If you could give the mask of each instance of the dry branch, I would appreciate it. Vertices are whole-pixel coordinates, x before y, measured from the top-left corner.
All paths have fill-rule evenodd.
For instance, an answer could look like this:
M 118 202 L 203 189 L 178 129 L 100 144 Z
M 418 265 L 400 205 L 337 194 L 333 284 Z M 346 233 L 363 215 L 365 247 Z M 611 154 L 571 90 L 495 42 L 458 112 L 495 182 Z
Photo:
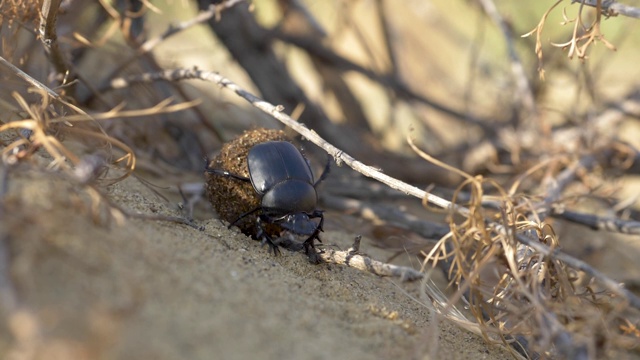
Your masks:
M 45 85 L 20 69 L 5 59 L 0 55 L 0 64 L 1 64 L 13 72 L 17 76 L 26 82 L 35 87 L 41 89 L 45 91 L 54 99 L 59 100 L 60 96 L 55 92 Z
M 526 234 L 517 234 L 517 241 L 530 247 L 543 255 L 553 259 L 561 261 L 572 268 L 583 272 L 592 278 L 597 280 L 608 290 L 623 297 L 632 307 L 640 310 L 640 297 L 628 290 L 621 284 L 614 281 L 603 273 L 584 262 L 569 255 L 557 249 L 553 249 L 541 243 L 536 239 L 530 239 Z
M 80 114 L 87 114 L 83 110 L 76 106 L 70 103 L 65 100 L 59 95 L 48 87 L 21 70 L 9 62 L 0 55 L 0 64 L 1 64 L 13 72 L 17 76 L 22 79 L 26 82 L 35 87 L 42 90 L 54 99 L 67 106 L 76 112 Z
M 213 17 L 219 18 L 221 11 L 230 8 L 239 3 L 246 0 L 228 0 L 218 4 L 211 4 L 207 10 L 201 12 L 193 18 L 176 24 L 171 24 L 163 33 L 156 37 L 149 39 L 143 43 L 136 49 L 136 53 L 120 63 L 105 79 L 110 79 L 118 74 L 135 60 L 142 55 L 148 53 L 164 41 L 172 36 L 177 34 L 198 24 L 205 22 Z
M 598 3 L 601 1 L 600 7 L 602 12 L 605 16 L 616 16 L 621 15 L 634 18 L 640 18 L 640 10 L 639 8 L 624 4 L 611 0 L 572 0 L 572 4 L 577 2 L 592 7 L 598 7 Z
M 591 214 L 587 214 L 568 210 L 555 212 L 551 215 L 579 224 L 587 226 L 595 230 L 600 230 L 621 233 L 621 234 L 640 235 L 640 222 L 631 220 L 627 220 L 610 217 L 604 217 Z
M 69 71 L 66 60 L 62 53 L 57 40 L 57 34 L 56 27 L 58 11 L 62 0 L 44 0 L 42 6 L 42 11 L 40 21 L 40 34 L 43 44 L 48 55 L 58 74 L 66 75 Z
M 449 201 L 427 193 L 422 190 L 391 177 L 372 167 L 365 165 L 324 140 L 314 131 L 301 124 L 282 112 L 282 106 L 275 106 L 263 100 L 248 92 L 231 81 L 214 72 L 192 69 L 177 69 L 151 73 L 111 80 L 110 86 L 115 89 L 127 87 L 136 82 L 150 82 L 159 80 L 174 81 L 193 79 L 197 79 L 214 82 L 235 92 L 257 108 L 273 117 L 300 134 L 306 139 L 314 143 L 331 155 L 339 166 L 344 163 L 364 175 L 375 179 L 386 184 L 392 188 L 419 198 L 425 198 L 430 202 L 444 209 L 454 206 Z
M 533 91 L 521 60 L 517 53 L 513 39 L 513 35 L 509 27 L 497 8 L 493 0 L 479 0 L 479 1 L 485 12 L 500 29 L 506 44 L 514 80 L 517 88 L 516 93 L 517 100 L 523 105 L 528 115 L 535 115 L 537 112 Z
M 440 223 L 426 221 L 398 209 L 396 207 L 364 202 L 359 200 L 330 195 L 325 192 L 321 197 L 321 202 L 329 208 L 346 212 L 359 216 L 370 221 L 381 220 L 411 231 L 421 236 L 426 239 L 440 239 L 450 231 L 449 227 Z
M 403 281 L 412 281 L 422 279 L 424 274 L 412 268 L 385 263 L 372 259 L 367 256 L 359 254 L 359 248 L 361 236 L 357 236 L 351 248 L 345 251 L 338 251 L 327 248 L 323 249 L 318 255 L 323 262 L 348 266 L 380 276 L 398 277 Z

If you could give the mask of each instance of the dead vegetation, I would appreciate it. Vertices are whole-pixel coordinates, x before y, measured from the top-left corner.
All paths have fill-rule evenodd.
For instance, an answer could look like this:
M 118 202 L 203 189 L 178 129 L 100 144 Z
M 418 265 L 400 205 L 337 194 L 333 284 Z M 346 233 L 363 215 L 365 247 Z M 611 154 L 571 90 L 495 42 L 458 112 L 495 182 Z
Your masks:
M 4 201 L 14 174 L 33 168 L 55 174 L 89 196 L 94 219 L 104 217 L 94 209 L 106 209 L 109 218 L 138 217 L 194 224 L 190 216 L 142 215 L 122 209 L 105 195 L 104 188 L 137 173 L 149 180 L 203 171 L 204 159 L 246 127 L 284 127 L 323 148 L 335 161 L 379 182 L 365 180 L 343 170 L 329 179 L 320 193 L 326 210 L 347 213 L 418 236 L 418 243 L 379 241 L 410 259 L 421 259 L 421 271 L 376 261 L 360 253 L 359 240 L 347 252 L 327 248 L 321 259 L 403 279 L 422 278 L 424 299 L 433 313 L 431 335 L 441 317 L 510 350 L 515 358 L 567 358 L 571 359 L 637 357 L 640 335 L 638 266 L 632 255 L 616 268 L 593 257 L 593 252 L 640 254 L 640 205 L 634 180 L 640 172 L 639 137 L 640 91 L 631 43 L 639 41 L 624 28 L 636 26 L 633 19 L 609 18 L 620 14 L 633 18 L 637 9 L 611 1 L 560 1 L 535 6 L 537 19 L 528 17 L 515 5 L 489 0 L 453 5 L 453 15 L 444 10 L 449 2 L 333 1 L 318 3 L 291 0 L 261 1 L 182 2 L 160 10 L 148 1 L 1 1 L 0 114 L 0 216 L 3 222 L 9 209 Z M 13 279 L 9 231 L 0 227 L 0 287 L 5 319 L 31 325 L 28 329 L 11 328 L 14 341 L 7 354 L 25 354 L 43 340 L 38 318 L 20 299 L 20 284 Z M 431 281 L 435 271 L 443 271 L 450 285 L 447 295 Z M 411 207 L 411 196 L 422 200 L 429 213 Z M 629 239 L 629 247 L 615 250 L 619 235 Z M 603 25 L 620 21 L 610 38 Z M 544 41 L 547 30 L 566 42 Z M 597 44 L 602 44 L 617 53 L 598 51 Z M 427 352 L 436 353 L 436 342 Z

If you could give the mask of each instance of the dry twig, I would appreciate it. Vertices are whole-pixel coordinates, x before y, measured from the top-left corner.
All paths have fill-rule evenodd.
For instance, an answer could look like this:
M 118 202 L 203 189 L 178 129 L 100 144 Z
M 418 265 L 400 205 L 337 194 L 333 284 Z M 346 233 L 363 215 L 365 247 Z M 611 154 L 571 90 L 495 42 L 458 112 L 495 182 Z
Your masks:
M 600 8 L 601 12 L 606 16 L 616 16 L 621 15 L 634 18 L 640 18 L 640 9 L 631 5 L 623 4 L 613 0 L 572 0 L 572 4 L 573 3 L 579 2 L 585 5 L 592 7 Z
M 228 9 L 245 0 L 227 0 L 217 4 L 211 4 L 207 10 L 201 12 L 193 18 L 176 24 L 172 24 L 161 34 L 156 37 L 149 39 L 143 43 L 136 49 L 136 53 L 132 55 L 120 63 L 110 74 L 106 76 L 106 79 L 111 79 L 116 75 L 120 73 L 142 55 L 150 52 L 158 45 L 170 37 L 201 23 L 205 22 L 215 16 L 218 20 L 222 11 Z
M 511 69 L 517 90 L 516 93 L 517 99 L 524 107 L 529 115 L 535 115 L 537 112 L 534 95 L 523 65 L 516 51 L 512 33 L 509 27 L 498 10 L 493 0 L 479 0 L 486 14 L 490 16 L 493 22 L 499 27 L 507 46 L 509 58 L 511 65 Z
M 325 262 L 348 266 L 380 276 L 398 277 L 403 281 L 411 281 L 423 278 L 423 273 L 412 268 L 385 263 L 370 258 L 370 257 L 359 254 L 359 248 L 361 236 L 357 236 L 351 248 L 345 251 L 339 251 L 327 248 L 323 249 L 317 256 Z
M 612 11 L 610 6 L 616 3 L 611 0 L 593 0 L 589 1 L 583 0 L 577 1 L 575 0 L 571 2 L 580 2 L 578 13 L 575 18 L 569 19 L 563 12 L 564 20 L 563 24 L 574 23 L 573 33 L 571 39 L 564 43 L 551 43 L 553 46 L 568 50 L 568 56 L 571 60 L 575 54 L 580 59 L 587 59 L 587 51 L 590 46 L 599 41 L 612 51 L 616 50 L 615 46 L 606 40 L 600 29 L 603 14 L 606 16 L 616 15 Z M 548 16 L 555 7 L 560 4 L 563 0 L 557 0 L 543 15 L 537 26 L 532 30 L 521 37 L 527 37 L 535 33 L 536 37 L 535 53 L 538 59 L 538 71 L 542 79 L 544 79 L 542 44 L 541 40 L 542 32 Z M 582 20 L 582 13 L 585 5 L 596 6 L 596 18 L 588 27 Z
M 66 75 L 69 71 L 65 57 L 63 55 L 58 43 L 57 38 L 56 26 L 59 9 L 62 0 L 43 0 L 40 24 L 40 36 L 47 53 L 58 74 Z
M 621 233 L 621 234 L 640 235 L 640 222 L 636 221 L 619 219 L 620 218 L 605 217 L 566 210 L 562 211 L 554 211 L 552 215 L 576 223 L 587 226 L 595 230 L 600 230 Z

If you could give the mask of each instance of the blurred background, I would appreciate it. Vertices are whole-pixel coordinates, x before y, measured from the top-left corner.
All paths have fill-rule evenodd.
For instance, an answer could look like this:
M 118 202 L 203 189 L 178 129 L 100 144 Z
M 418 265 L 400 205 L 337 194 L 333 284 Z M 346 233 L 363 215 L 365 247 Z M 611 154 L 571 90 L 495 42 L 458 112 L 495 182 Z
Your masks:
M 79 158 L 107 151 L 109 163 L 132 151 L 137 159 L 135 174 L 157 184 L 183 184 L 203 182 L 204 156 L 212 157 L 224 143 L 251 128 L 282 128 L 281 124 L 217 84 L 200 80 L 136 82 L 114 90 L 113 80 L 170 69 L 193 68 L 216 72 L 274 105 L 283 105 L 284 111 L 351 156 L 394 177 L 449 198 L 464 177 L 419 158 L 406 142 L 409 135 L 417 146 L 435 158 L 473 176 L 480 175 L 507 189 L 517 184 L 517 193 L 534 200 L 548 199 L 556 183 L 563 186 L 548 205 L 629 221 L 640 221 L 640 155 L 640 81 L 638 20 L 603 9 L 600 16 L 592 2 L 550 1 L 346 0 L 163 1 L 123 0 L 13 1 L 0 2 L 0 53 L 3 59 L 54 91 L 67 102 L 100 119 L 73 124 L 105 137 L 79 136 L 58 120 L 74 113 L 70 107 L 46 101 L 18 71 L 4 64 L 0 68 L 0 125 L 38 116 L 47 133 L 64 140 L 64 145 Z M 564 250 L 585 260 L 637 292 L 640 285 L 640 247 L 634 235 L 593 231 L 590 227 L 557 218 L 548 220 L 562 239 Z M 443 222 L 444 215 L 429 213 L 417 206 L 398 201 L 398 195 L 375 187 L 344 168 L 336 168 L 323 187 L 324 194 L 387 204 L 417 216 Z M 398 227 L 404 239 L 415 236 L 404 223 L 379 218 L 368 234 L 383 245 Z M 15 140 L 30 136 L 13 130 L 2 132 L 3 155 L 16 154 Z M 316 168 L 321 168 L 326 156 L 309 142 L 299 141 Z M 327 210 L 335 209 L 333 224 L 348 228 L 362 224 L 340 220 L 344 206 L 325 200 Z M 155 106 L 168 99 L 172 105 L 198 100 L 198 104 L 177 112 L 159 111 Z M 564 184 L 559 176 L 576 164 L 582 167 Z M 39 20 L 47 15 L 44 4 L 58 10 L 49 22 Z M 126 111 L 143 110 L 142 114 L 131 116 Z M 629 0 L 621 4 L 633 6 L 638 2 Z M 123 173 L 127 165 L 117 164 Z
M 100 2 L 61 2 L 57 33 L 61 51 L 68 58 L 69 78 L 79 80 L 64 92 L 89 111 L 108 111 L 123 103 L 126 109 L 149 107 L 171 96 L 177 102 L 201 98 L 201 105 L 179 113 L 144 117 L 131 121 L 112 120 L 101 124 L 107 132 L 136 149 L 136 155 L 145 161 L 170 163 L 184 169 L 200 170 L 202 155 L 214 153 L 223 142 L 252 127 L 279 127 L 273 120 L 251 108 L 245 101 L 222 91 L 218 86 L 196 80 L 136 85 L 124 89 L 100 91 L 110 79 L 129 75 L 182 67 L 216 71 L 273 104 L 283 105 L 286 111 L 359 160 L 381 168 L 390 175 L 415 183 L 453 185 L 459 178 L 417 159 L 406 143 L 409 133 L 420 147 L 437 158 L 472 174 L 516 175 L 545 156 L 578 152 L 574 134 L 557 135 L 564 129 L 582 126 L 613 103 L 619 103 L 636 91 L 638 37 L 633 35 L 638 21 L 621 16 L 601 21 L 601 33 L 619 51 L 612 51 L 599 40 L 587 48 L 585 59 L 567 58 L 568 50 L 553 46 L 571 40 L 575 23 L 567 22 L 580 14 L 585 27 L 596 19 L 593 8 L 563 2 L 549 13 L 540 35 L 543 79 L 536 53 L 536 34 L 521 37 L 535 28 L 553 2 L 519 3 L 508 1 L 408 1 L 400 3 L 385 1 L 269 1 L 237 2 L 228 8 L 220 7 L 217 16 L 160 39 L 170 26 L 190 21 L 210 2 L 176 1 L 151 3 L 132 1 Z M 59 84 L 35 34 L 38 2 L 4 3 L 2 56 L 53 89 Z M 17 112 L 10 91 L 24 91 L 25 83 L 4 71 L 2 94 L 7 115 Z M 637 147 L 636 120 L 627 117 L 615 123 L 616 138 Z

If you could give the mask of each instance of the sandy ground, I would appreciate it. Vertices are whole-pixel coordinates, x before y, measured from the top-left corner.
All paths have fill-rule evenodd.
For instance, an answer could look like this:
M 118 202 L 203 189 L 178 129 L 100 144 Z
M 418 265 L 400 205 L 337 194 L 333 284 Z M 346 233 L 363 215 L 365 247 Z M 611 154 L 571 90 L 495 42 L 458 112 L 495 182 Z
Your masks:
M 177 223 L 132 219 L 118 220 L 117 216 L 110 215 L 105 202 L 91 198 L 85 189 L 57 176 L 40 172 L 13 170 L 9 177 L 9 191 L 4 195 L 5 213 L 0 224 L 10 255 L 9 269 L 21 311 L 9 312 L 6 306 L 2 309 L 3 325 L 0 330 L 0 359 L 13 355 L 34 355 L 41 359 L 320 359 L 423 358 L 431 354 L 440 359 L 498 359 L 510 357 L 505 351 L 484 345 L 481 339 L 444 322 L 436 335 L 429 326 L 429 312 L 419 301 L 419 284 L 404 284 L 338 265 L 311 265 L 304 254 L 285 251 L 277 258 L 235 229 L 229 230 L 215 218 L 197 223 L 205 227 L 203 231 Z M 174 207 L 161 199 L 135 178 L 128 179 L 102 190 L 110 201 L 125 208 L 149 214 L 178 214 Z M 323 237 L 325 243 L 347 248 L 355 235 L 327 230 Z M 368 245 L 365 238 L 363 250 L 383 260 L 387 255 Z

